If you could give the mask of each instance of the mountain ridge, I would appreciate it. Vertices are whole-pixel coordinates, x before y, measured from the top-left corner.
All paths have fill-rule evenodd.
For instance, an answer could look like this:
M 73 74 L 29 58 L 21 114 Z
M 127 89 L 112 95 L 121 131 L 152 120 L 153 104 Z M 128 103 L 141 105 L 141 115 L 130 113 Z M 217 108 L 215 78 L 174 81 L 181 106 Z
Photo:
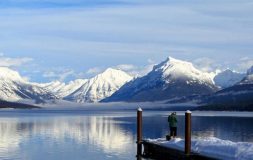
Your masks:
M 45 101 L 43 100 L 55 100 L 58 98 L 50 92 L 41 87 L 33 85 L 21 77 L 18 72 L 17 72 L 5 67 L 0 67 L 0 89 L 1 87 L 0 94 L 0 99 L 4 100 L 13 101 L 17 101 L 21 99 L 32 99 L 36 101 L 36 103 L 40 103 Z
M 238 103 L 243 101 L 249 103 L 253 92 L 253 66 L 248 69 L 246 74 L 239 73 L 228 69 L 223 71 L 225 77 L 221 82 L 227 85 L 220 88 L 218 88 L 217 80 L 210 73 L 204 72 L 194 67 L 192 63 L 169 57 L 152 68 L 154 69 L 145 75 L 145 76 L 133 78 L 125 72 L 118 69 L 108 68 L 103 72 L 89 79 L 77 79 L 66 83 L 58 81 L 54 81 L 47 83 L 40 83 L 30 82 L 15 71 L 6 67 L 0 67 L 0 100 L 11 101 L 19 101 L 23 99 L 33 100 L 37 103 L 44 103 L 52 101 L 56 101 L 61 99 L 79 103 L 115 102 L 121 101 L 130 102 L 134 102 L 159 101 L 168 100 L 168 102 L 180 102 L 190 100 L 197 101 L 204 104 L 219 105 L 223 103 Z M 239 81 L 239 76 L 244 78 Z
M 178 96 L 182 96 L 194 94 L 205 93 L 206 94 L 214 92 L 217 89 L 214 84 L 212 79 L 208 73 L 201 72 L 201 71 L 196 69 L 191 63 L 179 60 L 169 57 L 164 61 L 159 64 L 154 66 L 152 71 L 145 76 L 135 79 L 125 84 L 121 89 L 117 91 L 110 97 L 102 101 L 102 102 L 119 101 L 141 101 L 145 100 L 150 101 L 162 100 L 172 98 Z

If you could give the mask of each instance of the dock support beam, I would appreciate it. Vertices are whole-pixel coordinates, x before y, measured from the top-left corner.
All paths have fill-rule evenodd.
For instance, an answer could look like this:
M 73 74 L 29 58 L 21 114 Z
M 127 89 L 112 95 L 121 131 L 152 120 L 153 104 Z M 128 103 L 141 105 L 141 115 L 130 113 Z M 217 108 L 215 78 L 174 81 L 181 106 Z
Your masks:
M 190 155 L 191 151 L 191 113 L 188 109 L 185 114 L 185 153 L 186 155 Z
M 139 107 L 137 111 L 137 155 L 138 157 L 142 155 L 142 109 Z

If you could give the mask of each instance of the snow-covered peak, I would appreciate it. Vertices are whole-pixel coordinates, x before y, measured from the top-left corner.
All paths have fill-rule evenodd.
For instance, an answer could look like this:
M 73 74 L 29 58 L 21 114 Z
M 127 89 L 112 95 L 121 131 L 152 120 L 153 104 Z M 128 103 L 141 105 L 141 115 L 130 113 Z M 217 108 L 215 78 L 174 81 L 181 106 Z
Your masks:
M 177 66 L 177 65 L 181 65 L 181 66 L 183 65 L 192 66 L 192 64 L 188 62 L 180 60 L 170 57 L 169 57 L 164 61 L 163 61 L 159 64 L 154 66 L 153 70 L 163 70 L 163 71 L 170 67 Z
M 198 80 L 199 81 L 204 83 L 207 82 L 213 84 L 213 81 L 211 76 L 209 73 L 203 72 L 195 68 L 192 63 L 180 60 L 170 57 L 164 61 L 157 65 L 155 65 L 152 72 L 155 72 L 159 74 L 162 74 L 163 78 L 168 80 L 169 81 L 173 79 L 183 79 L 187 80 L 190 79 L 194 81 Z
M 0 67 L 0 79 L 8 80 L 17 81 L 25 81 L 20 75 L 17 71 L 12 70 L 6 67 Z
M 105 71 L 97 75 L 98 76 L 107 78 L 106 77 L 118 76 L 119 75 L 129 76 L 126 72 L 119 70 L 119 69 L 107 68 Z
M 123 71 L 118 69 L 109 68 L 107 69 L 103 72 L 90 79 L 89 78 L 89 82 L 101 84 L 105 82 L 107 82 L 111 83 L 111 82 L 115 84 L 121 84 L 127 82 L 125 81 L 130 81 L 133 77 L 128 74 L 127 73 Z
M 109 67 L 109 68 L 106 69 L 103 73 L 109 72 L 120 71 L 122 70 L 114 69 Z
M 132 77 L 125 72 L 117 69 L 109 68 L 102 73 L 90 79 L 85 83 L 77 90 L 65 98 L 65 99 L 74 101 L 79 102 L 97 102 L 111 95 L 120 88 L 124 84 L 132 79 Z
M 123 86 L 116 92 L 111 96 L 103 100 L 104 102 L 123 101 L 159 101 L 168 99 L 172 98 L 176 98 L 185 96 L 209 94 L 214 92 L 218 89 L 214 84 L 211 77 L 209 73 L 202 72 L 194 67 L 190 62 L 183 61 L 170 57 L 164 61 L 159 64 L 154 66 L 152 71 L 151 71 L 146 75 L 142 77 L 134 79 Z
M 227 69 L 219 73 L 214 77 L 214 81 L 216 85 L 222 88 L 226 88 L 231 86 L 241 81 L 245 76 L 245 74 L 230 70 L 231 69 Z

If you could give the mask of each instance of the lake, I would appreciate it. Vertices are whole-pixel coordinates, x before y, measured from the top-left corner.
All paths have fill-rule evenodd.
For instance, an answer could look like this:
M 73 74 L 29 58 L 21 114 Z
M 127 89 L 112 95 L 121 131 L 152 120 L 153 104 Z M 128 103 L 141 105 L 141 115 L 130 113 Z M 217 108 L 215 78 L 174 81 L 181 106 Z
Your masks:
M 5 160 L 9 159 L 42 160 L 69 159 L 73 160 L 84 159 L 90 160 L 107 159 L 135 159 L 136 151 L 136 111 L 98 111 L 76 110 L 51 110 L 43 109 L 41 110 L 0 110 L 0 159 Z M 248 112 L 192 112 L 192 133 L 193 137 L 215 137 L 226 140 L 248 142 L 253 142 L 253 114 Z M 171 111 L 143 111 L 143 136 L 146 138 L 157 138 L 164 137 L 168 132 L 167 116 Z M 184 112 L 178 112 L 178 137 L 184 137 Z

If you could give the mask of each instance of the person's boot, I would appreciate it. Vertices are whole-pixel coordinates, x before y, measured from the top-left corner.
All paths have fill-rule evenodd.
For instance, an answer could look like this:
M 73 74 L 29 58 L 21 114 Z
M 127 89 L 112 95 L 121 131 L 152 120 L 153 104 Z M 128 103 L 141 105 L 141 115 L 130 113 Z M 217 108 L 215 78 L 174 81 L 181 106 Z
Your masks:
M 171 136 L 170 135 L 166 135 L 166 140 L 169 141 L 171 140 Z

